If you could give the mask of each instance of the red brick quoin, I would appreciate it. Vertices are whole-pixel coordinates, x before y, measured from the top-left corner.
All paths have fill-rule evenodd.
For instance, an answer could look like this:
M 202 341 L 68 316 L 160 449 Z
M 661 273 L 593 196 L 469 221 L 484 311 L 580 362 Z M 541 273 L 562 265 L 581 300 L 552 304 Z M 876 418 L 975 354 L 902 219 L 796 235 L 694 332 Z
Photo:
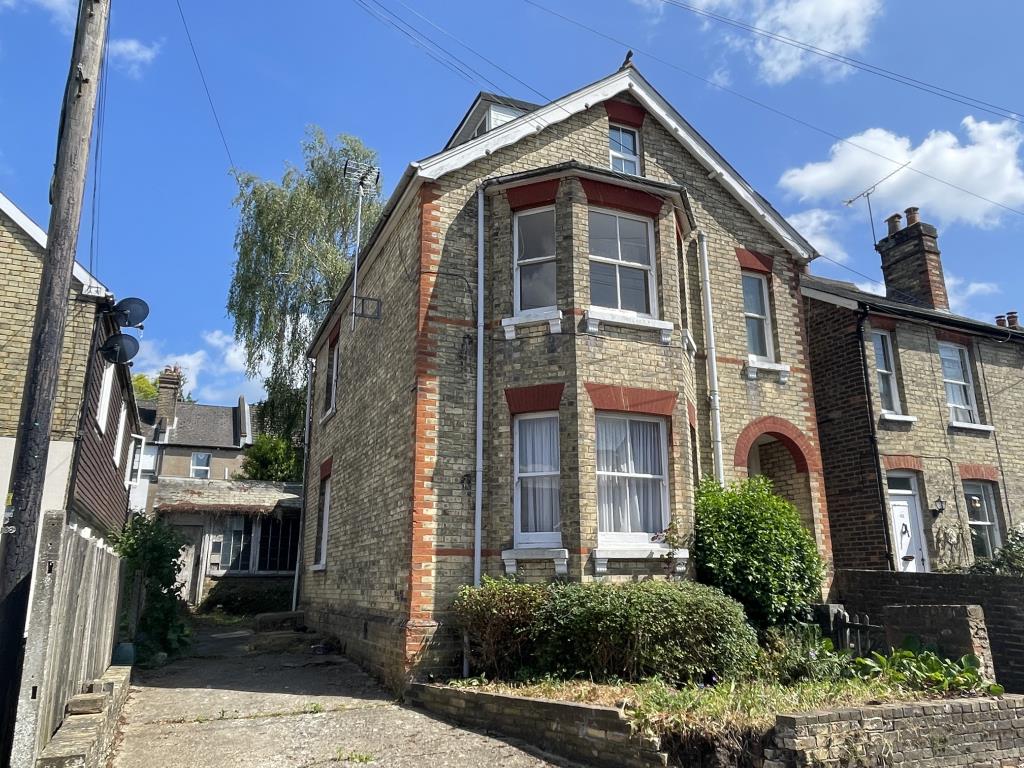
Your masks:
M 733 464 L 738 467 L 747 467 L 750 450 L 756 440 L 766 434 L 772 436 L 784 445 L 792 456 L 797 471 L 801 473 L 821 472 L 820 456 L 805 434 L 789 421 L 773 416 L 759 418 L 747 425 L 737 440 Z

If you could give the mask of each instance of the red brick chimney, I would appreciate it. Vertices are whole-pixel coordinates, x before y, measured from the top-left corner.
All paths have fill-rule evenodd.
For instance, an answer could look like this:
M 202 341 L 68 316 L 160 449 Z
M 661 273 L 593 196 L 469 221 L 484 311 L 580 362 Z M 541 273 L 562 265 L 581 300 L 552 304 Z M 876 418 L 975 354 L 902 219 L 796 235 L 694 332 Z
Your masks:
M 934 226 L 920 221 L 917 207 L 906 208 L 906 226 L 900 229 L 900 214 L 894 214 L 887 219 L 888 234 L 875 246 L 881 257 L 881 264 L 888 298 L 894 300 L 942 310 L 949 310 L 948 298 L 937 240 L 937 231 Z
M 157 377 L 158 398 L 156 411 L 158 430 L 164 432 L 174 427 L 176 416 L 176 408 L 179 401 L 182 385 L 182 371 L 176 366 L 167 366 Z

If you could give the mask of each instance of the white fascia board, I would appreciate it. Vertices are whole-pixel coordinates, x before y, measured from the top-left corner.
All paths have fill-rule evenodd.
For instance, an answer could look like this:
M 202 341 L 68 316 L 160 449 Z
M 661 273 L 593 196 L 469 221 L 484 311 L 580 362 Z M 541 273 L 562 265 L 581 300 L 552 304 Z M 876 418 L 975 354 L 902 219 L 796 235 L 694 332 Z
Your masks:
M 800 292 L 804 297 L 814 299 L 837 306 L 852 310 L 858 310 L 861 305 L 859 303 L 851 299 L 805 286 L 801 286 Z
M 419 164 L 420 173 L 425 179 L 434 180 L 570 117 L 623 92 L 629 92 L 708 170 L 713 173 L 747 211 L 767 228 L 783 247 L 806 262 L 818 255 L 814 250 L 781 215 L 764 205 L 753 190 L 710 144 L 633 68 L 627 68 L 488 132 L 474 140 L 422 160 Z
M 10 218 L 45 252 L 47 246 L 47 234 L 26 214 L 8 198 L 0 192 L 0 210 Z M 73 267 L 73 277 L 81 283 L 85 295 L 95 297 L 103 297 L 112 295 L 108 288 L 101 283 L 76 260 Z

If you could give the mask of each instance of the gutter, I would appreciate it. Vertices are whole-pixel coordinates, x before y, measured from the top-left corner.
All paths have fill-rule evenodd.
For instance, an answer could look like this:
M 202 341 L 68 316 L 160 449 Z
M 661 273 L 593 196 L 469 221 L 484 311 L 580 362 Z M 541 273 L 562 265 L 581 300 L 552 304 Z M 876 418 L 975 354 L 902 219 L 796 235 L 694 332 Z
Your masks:
M 887 509 L 885 493 L 881 475 L 882 461 L 878 445 L 878 437 L 869 367 L 867 358 L 864 325 L 870 312 L 869 305 L 864 305 L 858 314 L 857 327 L 857 332 L 868 415 L 871 449 L 876 471 L 876 484 L 887 558 L 891 572 L 897 570 Z
M 720 404 L 719 381 L 716 352 L 716 341 L 714 328 L 711 286 L 706 235 L 701 230 L 697 230 L 697 238 L 700 267 L 705 340 L 713 454 L 715 479 L 721 486 L 725 483 Z

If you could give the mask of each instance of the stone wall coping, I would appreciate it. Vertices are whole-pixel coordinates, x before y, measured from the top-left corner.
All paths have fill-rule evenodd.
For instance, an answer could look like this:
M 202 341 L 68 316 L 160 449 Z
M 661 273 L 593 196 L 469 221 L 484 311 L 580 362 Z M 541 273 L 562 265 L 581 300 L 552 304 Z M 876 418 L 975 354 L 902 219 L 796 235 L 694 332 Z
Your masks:
M 542 705 L 573 709 L 592 713 L 596 716 L 610 717 L 616 720 L 626 720 L 623 711 L 616 707 L 555 699 L 536 697 L 528 697 L 480 690 L 472 688 L 464 688 L 438 683 L 413 683 L 409 689 L 425 692 L 433 690 L 462 694 L 468 697 L 488 699 L 495 701 L 506 701 L 521 702 L 526 706 Z
M 874 718 L 893 719 L 904 717 L 918 717 L 929 714 L 975 712 L 1003 709 L 1024 708 L 1024 694 L 1007 694 L 999 697 L 970 697 L 946 699 L 929 699 L 866 705 L 857 707 L 799 713 L 780 713 L 776 719 L 776 727 L 790 729 L 822 723 Z

